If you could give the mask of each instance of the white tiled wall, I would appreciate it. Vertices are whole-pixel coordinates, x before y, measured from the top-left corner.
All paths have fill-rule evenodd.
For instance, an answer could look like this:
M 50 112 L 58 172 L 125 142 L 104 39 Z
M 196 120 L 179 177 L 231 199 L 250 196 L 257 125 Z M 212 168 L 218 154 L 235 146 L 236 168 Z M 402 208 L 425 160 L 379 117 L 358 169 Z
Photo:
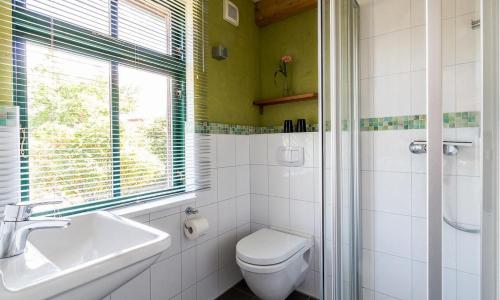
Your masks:
M 313 296 L 318 296 L 320 280 L 319 267 L 319 256 L 321 236 L 321 202 L 315 194 L 317 182 L 314 175 L 318 172 L 316 152 L 317 133 L 294 133 L 290 134 L 267 134 L 250 135 L 250 187 L 251 207 L 250 219 L 252 232 L 261 228 L 271 226 L 301 232 L 315 237 L 313 265 L 304 283 L 298 290 Z M 304 148 L 304 165 L 300 167 L 288 167 L 280 165 L 278 161 L 278 150 L 280 146 L 299 146 Z
M 235 247 L 238 240 L 250 233 L 250 199 L 249 136 L 221 135 L 213 135 L 211 137 L 214 167 L 211 171 L 211 190 L 198 193 L 198 197 L 190 205 L 199 209 L 201 215 L 209 219 L 210 227 L 208 234 L 195 241 L 186 240 L 182 228 L 185 215 L 182 211 L 188 205 L 133 217 L 138 221 L 152 226 L 169 233 L 172 238 L 172 245 L 152 267 L 104 299 L 109 300 L 154 300 L 177 299 L 188 300 L 193 299 L 214 299 L 242 279 L 240 271 L 235 260 Z
M 425 201 L 426 177 L 425 155 L 411 155 L 407 146 L 414 139 L 425 139 L 425 130 L 389 130 L 361 133 L 363 252 L 363 299 L 425 299 L 424 293 L 426 282 L 426 205 Z M 425 114 L 425 0 L 359 0 L 361 8 L 361 95 L 362 99 L 361 112 L 363 118 L 421 114 Z M 479 18 L 479 0 L 444 0 L 443 5 L 443 99 L 445 112 L 480 111 L 479 72 L 479 31 L 471 30 L 471 20 Z M 444 156 L 444 187 L 445 213 L 449 218 L 469 227 L 480 225 L 481 194 L 479 162 L 480 128 L 444 129 L 446 139 L 472 141 L 475 146 L 461 149 L 458 156 Z M 444 224 L 443 241 L 444 299 L 479 299 L 480 235 L 459 232 Z

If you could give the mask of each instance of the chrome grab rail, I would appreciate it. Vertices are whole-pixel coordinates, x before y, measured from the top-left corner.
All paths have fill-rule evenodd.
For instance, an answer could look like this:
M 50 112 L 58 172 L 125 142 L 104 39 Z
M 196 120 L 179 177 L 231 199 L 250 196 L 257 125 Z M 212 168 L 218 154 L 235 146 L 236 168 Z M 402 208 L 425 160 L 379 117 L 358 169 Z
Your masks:
M 443 141 L 443 154 L 451 156 L 456 155 L 461 147 L 472 147 L 473 143 L 472 142 L 462 141 Z M 423 140 L 415 140 L 410 143 L 409 148 L 410 152 L 414 154 L 423 154 L 427 153 L 427 141 Z
M 460 147 L 470 147 L 474 144 L 472 142 L 456 141 L 443 141 L 443 154 L 445 155 L 452 156 L 457 154 Z M 427 153 L 427 141 L 423 140 L 415 140 L 410 143 L 409 148 L 410 152 L 414 154 L 423 154 Z M 443 221 L 454 229 L 468 233 L 477 234 L 475 233 L 480 233 L 480 229 L 470 228 L 465 227 L 457 223 L 452 221 L 443 215 Z

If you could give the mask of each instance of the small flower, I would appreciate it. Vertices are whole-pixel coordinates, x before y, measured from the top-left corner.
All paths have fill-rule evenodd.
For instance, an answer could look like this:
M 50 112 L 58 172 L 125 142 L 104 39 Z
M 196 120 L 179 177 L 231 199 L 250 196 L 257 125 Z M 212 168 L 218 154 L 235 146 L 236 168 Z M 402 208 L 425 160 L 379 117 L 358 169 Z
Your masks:
M 285 63 L 289 63 L 292 62 L 292 56 L 288 55 L 286 55 L 282 57 L 281 60 L 281 61 Z

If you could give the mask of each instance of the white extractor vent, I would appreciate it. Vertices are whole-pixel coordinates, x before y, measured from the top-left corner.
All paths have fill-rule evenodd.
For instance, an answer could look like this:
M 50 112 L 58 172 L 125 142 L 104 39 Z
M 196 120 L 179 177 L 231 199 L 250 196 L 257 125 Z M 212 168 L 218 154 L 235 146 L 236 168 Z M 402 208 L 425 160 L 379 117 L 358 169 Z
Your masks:
M 239 24 L 239 12 L 238 8 L 235 4 L 228 0 L 224 0 L 223 15 L 224 20 L 234 25 L 234 26 L 238 26 Z

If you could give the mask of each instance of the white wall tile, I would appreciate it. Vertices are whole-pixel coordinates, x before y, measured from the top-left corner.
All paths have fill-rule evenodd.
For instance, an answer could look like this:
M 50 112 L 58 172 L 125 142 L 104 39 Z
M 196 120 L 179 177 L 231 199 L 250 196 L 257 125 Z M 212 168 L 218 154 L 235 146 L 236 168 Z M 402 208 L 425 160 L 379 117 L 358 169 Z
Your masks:
M 165 232 L 169 234 L 171 238 L 171 246 L 167 250 L 163 252 L 159 259 L 160 261 L 180 252 L 180 215 L 178 214 L 173 215 L 150 221 L 150 226 L 156 228 Z
M 411 299 L 411 260 L 381 253 L 375 253 L 375 286 L 376 290 L 387 295 L 401 299 Z
M 263 134 L 258 134 L 254 135 L 250 135 L 249 137 L 250 151 L 250 164 L 267 164 L 268 159 L 267 156 L 268 149 L 267 142 L 267 135 Z
M 411 79 L 412 83 L 411 90 L 411 114 L 416 115 L 422 114 L 426 114 L 426 73 L 425 71 L 417 71 L 411 73 Z
M 480 235 L 467 233 L 461 231 L 457 231 L 457 268 L 458 270 L 474 274 L 480 274 L 481 252 L 480 243 Z
M 479 60 L 480 48 L 480 30 L 472 29 L 471 24 L 471 20 L 475 20 L 479 19 L 479 13 L 470 14 L 459 17 L 456 18 L 456 63 L 458 64 L 472 62 Z
M 247 224 L 240 226 L 237 227 L 237 238 L 238 242 L 240 240 L 251 233 L 251 230 L 250 223 L 247 223 Z
M 411 181 L 412 196 L 411 200 L 412 206 L 412 216 L 426 218 L 427 214 L 427 202 L 426 187 L 427 183 L 426 182 L 427 178 L 426 174 L 419 174 L 413 173 L 411 178 L 412 182 Z
M 218 254 L 218 242 L 217 238 L 206 241 L 206 242 L 197 245 L 196 268 L 197 278 L 196 276 L 198 282 L 207 276 L 218 270 L 219 263 L 218 262 L 219 257 Z
M 223 267 L 218 273 L 218 278 L 219 294 L 222 294 L 229 289 L 239 282 L 242 278 L 241 272 L 240 268 L 235 263 L 234 264 Z
M 391 32 L 407 28 L 410 26 L 411 13 L 411 9 L 410 0 L 374 0 L 373 5 L 373 20 L 374 34 L 377 35 L 389 32 Z
M 181 255 L 179 254 L 159 263 L 155 263 L 151 268 L 151 300 L 159 300 L 168 299 L 175 296 L 181 292 L 181 276 L 178 275 L 181 274 Z M 176 274 L 176 276 L 172 276 L 172 274 Z
M 358 3 L 360 7 L 360 38 L 362 39 L 367 38 L 373 35 L 373 1 L 371 0 L 367 0 L 363 1 L 358 1 Z
M 196 294 L 197 292 L 196 285 L 194 285 L 188 289 L 184 290 L 181 295 L 181 299 L 184 300 L 196 300 L 197 296 Z
M 236 252 L 236 248 L 237 236 L 236 230 L 232 230 L 223 234 L 218 237 L 219 249 L 219 270 L 225 266 L 235 265 Z
M 457 159 L 457 174 L 467 176 L 480 176 L 481 169 L 480 158 L 481 153 L 480 148 L 480 141 L 479 137 L 480 133 L 480 128 L 457 128 L 456 131 L 457 140 L 464 141 L 469 141 L 473 143 L 472 147 L 462 147 L 456 157 Z
M 480 111 L 480 90 L 481 86 L 480 81 L 480 69 L 478 63 L 468 63 L 464 64 L 456 65 L 456 110 L 461 112 L 462 111 Z
M 279 165 L 279 151 L 280 147 L 285 147 L 289 146 L 290 140 L 290 134 L 269 134 L 268 137 L 268 147 L 267 151 L 268 163 L 270 165 Z
M 422 70 L 426 69 L 426 33 L 425 26 L 420 26 L 411 28 L 411 70 L 415 71 L 418 70 Z
M 403 257 L 410 258 L 411 256 L 411 217 L 399 215 L 376 212 L 374 215 L 375 250 L 378 251 Z
M 250 153 L 249 155 L 250 149 L 250 137 L 247 135 L 236 135 L 235 138 L 235 162 L 237 166 L 244 165 L 248 165 L 250 162 Z
M 277 197 L 288 198 L 290 190 L 290 168 L 281 166 L 268 166 L 269 186 L 269 190 L 268 192 L 269 196 L 273 196 Z
M 361 171 L 361 178 L 360 182 L 361 194 L 360 192 L 361 198 L 361 208 L 370 210 L 373 209 L 374 203 L 373 190 L 374 192 L 373 185 L 373 172 L 371 171 Z
M 290 198 L 298 200 L 313 202 L 314 200 L 314 173 L 315 169 L 311 168 L 307 168 L 291 167 L 290 170 Z
M 193 247 L 181 253 L 182 255 L 181 259 L 182 267 L 182 290 L 186 289 L 190 287 L 196 283 L 196 247 Z
M 217 172 L 218 172 L 218 199 L 219 201 L 231 198 L 236 195 L 236 167 L 226 167 L 224 168 L 219 168 Z
M 427 299 L 427 264 L 425 263 L 413 261 L 412 266 L 412 299 Z
M 300 201 L 294 200 L 290 200 L 290 223 L 291 229 L 301 232 L 309 234 L 314 234 L 314 204 L 311 202 Z
M 374 89 L 373 91 L 374 87 L 373 79 L 369 78 L 365 79 L 360 80 L 360 101 L 361 103 L 360 108 L 360 112 L 361 118 L 368 118 L 373 116 L 374 106 L 374 93 L 373 95 Z
M 443 19 L 456 17 L 455 16 L 456 4 L 456 0 L 443 0 L 442 3 L 442 17 Z
M 407 149 L 411 141 L 411 136 L 409 130 L 390 130 L 388 131 L 378 131 L 374 132 L 374 170 L 379 171 L 411 172 L 411 152 Z
M 458 192 L 456 193 L 457 197 L 457 218 L 456 220 L 460 223 L 466 224 L 481 225 L 481 206 L 482 202 L 481 183 L 481 177 L 475 177 L 457 176 L 457 182 Z
M 478 12 L 480 8 L 480 1 L 478 0 L 456 0 L 456 15 L 459 16 L 470 13 L 474 12 Z
M 443 79 L 442 83 L 443 95 L 443 112 L 452 112 L 456 111 L 456 97 L 455 66 L 443 67 Z
M 376 76 L 380 76 L 411 71 L 410 70 L 411 60 L 411 31 L 409 29 L 376 36 L 373 42 L 373 74 Z
M 245 194 L 247 195 L 238 196 L 236 200 L 237 214 L 236 212 L 237 225 L 239 226 L 244 225 L 250 222 L 250 194 Z
M 362 247 L 365 249 L 374 249 L 374 211 L 362 210 Z
M 217 167 L 221 168 L 222 167 L 226 167 L 235 166 L 235 136 L 233 135 L 221 134 L 216 135 L 217 143 Z
M 365 79 L 371 77 L 373 74 L 373 62 L 374 58 L 373 55 L 373 39 L 371 38 L 369 39 L 361 39 L 360 42 L 360 77 L 361 79 Z
M 250 166 L 248 165 L 241 165 L 236 167 L 236 195 L 238 196 L 250 193 Z
M 237 216 L 237 210 L 236 198 L 231 199 L 218 202 L 218 216 L 219 214 L 218 230 L 219 234 L 221 234 L 236 228 Z
M 443 268 L 443 300 L 456 300 L 457 298 L 457 271 L 453 269 Z
M 443 266 L 448 268 L 457 269 L 457 233 L 455 229 L 444 223 L 443 226 L 443 234 L 442 243 L 443 249 L 442 247 L 443 254 L 442 259 L 443 257 Z
M 251 216 L 250 218 L 252 223 L 257 223 L 265 225 L 269 224 L 268 223 L 269 205 L 268 200 L 268 196 L 251 194 Z
M 411 173 L 376 172 L 374 172 L 374 182 L 373 186 L 374 192 L 374 209 L 378 211 L 408 215 L 411 215 Z
M 251 165 L 250 168 L 250 189 L 251 193 L 265 195 L 269 194 L 268 193 L 268 166 L 264 165 Z
M 302 147 L 304 151 L 304 162 L 303 167 L 314 167 L 314 136 L 317 133 L 309 132 L 306 133 L 295 133 L 289 135 L 290 143 L 289 141 L 291 147 Z
M 442 62 L 443 66 L 450 66 L 455 64 L 456 60 L 456 40 L 455 19 L 453 18 L 451 19 L 443 20 L 442 23 Z
M 425 0 L 411 0 L 411 25 L 413 26 L 424 25 L 426 22 L 426 17 L 425 12 L 426 14 L 425 5 Z
M 290 200 L 287 198 L 283 198 L 269 196 L 269 225 L 286 229 L 290 228 Z
M 412 244 L 411 259 L 426 262 L 427 260 L 427 223 L 426 219 L 420 218 L 412 218 L 412 226 L 411 230 L 412 240 Z
M 115 291 L 111 295 L 111 300 L 131 300 L 142 299 L 146 300 L 150 299 L 150 269 L 148 269 L 137 276 Z
M 218 272 L 213 273 L 197 283 L 197 300 L 211 300 L 215 299 L 218 295 Z
M 374 161 L 373 154 L 374 156 L 373 149 L 373 132 L 371 131 L 362 131 L 360 135 L 361 137 L 360 147 L 361 155 L 361 170 L 373 170 L 373 159 Z
M 374 85 L 374 101 L 373 116 L 377 117 L 394 116 L 409 115 L 411 111 L 411 82 L 410 73 L 401 73 L 403 74 L 398 74 L 378 77 L 373 79 Z
M 457 272 L 457 300 L 480 299 L 480 290 L 481 286 L 480 281 L 480 277 L 477 275 L 470 274 L 462 272 Z
M 362 250 L 362 287 L 370 289 L 374 289 L 374 252 L 370 250 Z

